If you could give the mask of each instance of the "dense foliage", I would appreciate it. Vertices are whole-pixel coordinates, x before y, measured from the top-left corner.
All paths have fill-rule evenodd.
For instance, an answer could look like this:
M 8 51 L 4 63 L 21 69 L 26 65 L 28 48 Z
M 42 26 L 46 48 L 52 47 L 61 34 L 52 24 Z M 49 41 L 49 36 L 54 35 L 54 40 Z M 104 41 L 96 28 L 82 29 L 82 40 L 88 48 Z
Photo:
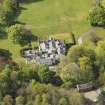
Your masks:
M 14 69 L 12 68 L 8 65 L 3 68 L 5 69 L 1 69 L 0 76 L 0 105 L 15 105 L 13 104 L 20 105 L 75 105 L 84 105 L 85 103 L 85 101 L 83 97 L 80 93 L 76 92 L 73 90 L 66 90 L 63 88 L 61 88 L 55 87 L 49 84 L 43 84 L 39 83 L 40 79 L 37 78 L 43 78 L 43 76 L 47 79 L 47 77 L 51 78 L 49 72 L 47 75 L 46 72 L 48 69 L 47 67 L 43 65 L 38 67 L 37 66 L 33 67 L 31 67 L 28 65 L 22 64 L 18 69 Z M 75 100 L 77 96 L 78 98 L 78 100 L 76 102 Z M 43 71 L 43 73 L 39 73 L 39 71 Z M 66 94 L 66 91 L 67 92 L 71 93 L 70 94 Z M 44 75 L 42 76 L 41 74 L 46 74 Z M 43 82 L 45 81 L 40 81 Z M 66 95 L 66 98 L 65 96 Z
M 0 25 L 9 25 L 14 21 L 14 17 L 16 14 L 17 9 L 17 5 L 14 4 L 13 0 L 4 0 L 1 5 L 0 8 Z M 17 3 L 17 2 L 16 1 L 16 3 Z
M 26 29 L 25 28 L 24 26 L 19 24 L 14 24 L 16 25 L 13 25 L 7 29 L 8 36 L 11 37 L 12 41 L 13 39 L 14 44 L 27 45 L 29 43 L 31 43 L 31 41 L 36 40 L 36 37 L 32 34 L 30 30 Z
M 89 18 L 90 24 L 93 26 L 105 26 L 105 9 L 102 5 L 98 5 L 97 7 L 97 4 L 94 8 L 93 7 L 91 11 L 90 9 Z

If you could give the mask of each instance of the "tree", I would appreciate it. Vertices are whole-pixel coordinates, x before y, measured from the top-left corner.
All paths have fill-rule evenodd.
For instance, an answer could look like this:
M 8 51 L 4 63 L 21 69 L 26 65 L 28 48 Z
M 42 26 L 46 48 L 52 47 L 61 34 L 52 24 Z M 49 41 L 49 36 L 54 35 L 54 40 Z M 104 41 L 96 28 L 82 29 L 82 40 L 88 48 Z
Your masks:
M 36 40 L 36 37 L 33 35 L 32 34 L 29 30 L 25 29 L 23 25 L 18 24 L 14 24 L 16 25 L 13 25 L 7 29 L 8 36 L 11 37 L 11 38 L 15 44 L 19 44 L 23 46 L 24 45 L 31 43 L 31 41 Z
M 91 25 L 94 26 L 105 26 L 105 8 L 101 5 L 97 5 L 90 11 L 89 16 L 89 20 Z
M 14 96 L 16 95 L 16 91 L 18 90 L 19 84 L 18 75 L 19 75 L 18 71 L 16 71 L 12 70 L 9 77 L 10 79 L 10 85 L 9 86 L 10 90 L 9 88 L 10 93 Z M 11 85 L 11 83 L 12 83 L 12 84 Z
M 69 98 L 69 104 L 72 105 L 86 105 L 84 97 L 79 93 L 74 91 L 72 92 L 71 90 L 71 94 Z M 77 99 L 77 97 L 78 97 L 78 98 Z M 76 99 L 76 100 L 75 101 L 75 99 Z
M 4 95 L 8 93 L 9 91 L 9 86 L 8 82 L 9 84 L 9 79 L 7 75 L 4 73 L 0 73 L 0 94 L 1 92 L 3 96 Z
M 33 67 L 29 65 L 23 63 L 23 65 L 22 63 L 18 72 L 18 80 L 21 82 L 19 83 L 23 82 L 27 82 L 31 80 L 32 79 L 39 80 L 39 78 L 37 72 L 38 67 L 37 66 Z
M 84 81 L 85 83 L 91 81 L 93 81 L 95 78 L 95 74 L 94 73 L 92 64 L 90 59 L 89 58 L 84 56 L 84 57 L 79 58 L 79 63 L 81 71 L 80 73 L 81 77 L 80 75 L 80 81 L 78 81 L 83 83 Z
M 95 50 L 96 54 L 96 63 L 100 69 L 101 70 L 105 70 L 105 58 L 104 60 L 105 56 L 105 40 L 101 41 L 99 41 Z
M 37 95 L 35 101 L 34 100 L 34 105 L 43 105 L 41 104 L 42 100 L 42 97 L 39 95 Z
M 97 105 L 104 105 L 105 103 L 105 91 L 104 86 L 101 90 L 101 94 L 99 95 Z
M 91 64 L 91 62 L 89 58 L 84 56 L 84 57 L 79 58 L 80 69 L 83 71 L 84 70 L 85 71 L 89 69 L 92 69 Z
M 16 105 L 25 105 L 25 100 L 23 96 L 20 96 L 16 97 Z
M 41 105 L 52 105 L 50 104 L 49 103 L 49 98 L 47 94 L 43 94 L 42 97 L 42 101 Z
M 60 98 L 58 105 L 69 105 L 69 104 L 66 98 L 65 97 L 61 97 L 63 98 Z
M 77 92 L 72 89 L 71 91 L 71 89 L 67 90 L 65 88 L 55 87 L 50 84 L 45 84 L 39 83 L 34 80 L 33 80 L 29 82 L 25 89 L 25 95 L 24 93 L 25 97 L 26 101 L 25 100 L 25 105 L 85 105 L 85 101 L 83 100 L 85 100 L 81 94 Z M 78 98 L 76 101 L 75 99 L 78 97 Z M 69 93 L 71 94 L 68 94 Z
M 14 9 L 12 0 L 4 0 L 0 9 L 1 9 L 0 12 L 0 24 L 4 25 L 8 25 L 13 21 Z
M 6 95 L 3 99 L 3 101 L 4 105 L 13 105 L 13 99 L 10 95 Z
M 80 73 L 79 74 L 80 70 L 78 66 L 79 65 L 74 64 L 76 63 L 72 63 L 65 66 L 65 67 L 61 69 L 60 75 L 61 79 L 65 82 L 63 83 L 70 83 L 68 85 L 74 86 L 74 84 L 75 86 L 77 82 L 78 84 Z
M 75 34 L 71 32 L 72 41 L 75 46 L 76 42 Z
M 14 9 L 18 10 L 19 6 L 19 0 L 12 0 L 12 2 Z
M 50 71 L 47 65 L 40 65 L 39 67 L 38 74 L 41 82 L 47 83 L 51 83 L 55 74 L 54 72 Z
M 99 79 L 100 84 L 103 84 L 104 86 L 105 82 L 105 71 L 101 71 L 103 72 L 100 72 Z
M 71 47 L 69 52 L 68 53 L 68 58 L 70 62 L 73 62 L 78 63 L 79 59 L 79 58 L 84 56 L 89 57 L 92 62 L 96 61 L 95 60 L 95 51 L 89 47 L 81 45 L 76 45 L 72 47 Z

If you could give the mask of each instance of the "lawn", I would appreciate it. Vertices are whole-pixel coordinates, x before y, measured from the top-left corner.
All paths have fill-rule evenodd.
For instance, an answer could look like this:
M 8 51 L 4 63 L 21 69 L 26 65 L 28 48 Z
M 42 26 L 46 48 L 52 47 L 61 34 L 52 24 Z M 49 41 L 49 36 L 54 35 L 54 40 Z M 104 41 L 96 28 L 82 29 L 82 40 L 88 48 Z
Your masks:
M 4 40 L 0 40 L 0 48 L 6 49 L 10 51 L 12 54 L 12 56 L 13 60 L 19 63 L 20 62 L 24 60 L 22 59 L 21 59 L 20 55 L 20 51 L 21 47 L 18 45 L 14 45 L 12 41 L 10 39 L 6 39 Z
M 91 0 L 41 0 L 38 2 L 33 2 L 29 4 L 22 4 L 23 9 L 21 14 L 19 15 L 18 20 L 19 22 L 26 23 L 32 30 L 34 34 L 39 35 L 42 37 L 45 37 L 49 35 L 53 35 L 59 33 L 57 34 L 64 33 L 70 33 L 70 31 L 72 31 L 78 35 L 86 31 L 90 28 L 87 19 L 89 10 L 91 7 Z
M 19 23 L 23 23 L 27 24 L 27 27 L 31 29 L 34 34 L 39 36 L 41 38 L 46 38 L 50 35 L 51 36 L 69 41 L 70 41 L 70 32 L 72 31 L 76 36 L 80 36 L 83 33 L 87 31 L 91 28 L 88 21 L 87 20 L 89 9 L 90 9 L 92 5 L 92 1 L 90 0 L 39 0 L 41 1 L 23 4 L 21 5 L 22 9 L 21 14 L 17 17 L 17 21 L 21 22 Z M 4 48 L 10 50 L 10 51 L 13 55 L 13 59 L 17 62 L 19 63 L 19 62 L 23 61 L 23 60 L 20 55 L 20 51 L 21 47 L 12 43 L 11 39 L 3 39 L 5 40 L 0 40 L 0 48 Z M 98 34 L 99 33 L 101 32 L 103 36 L 105 31 L 105 30 L 96 28 Z M 33 45 L 34 47 L 34 44 Z

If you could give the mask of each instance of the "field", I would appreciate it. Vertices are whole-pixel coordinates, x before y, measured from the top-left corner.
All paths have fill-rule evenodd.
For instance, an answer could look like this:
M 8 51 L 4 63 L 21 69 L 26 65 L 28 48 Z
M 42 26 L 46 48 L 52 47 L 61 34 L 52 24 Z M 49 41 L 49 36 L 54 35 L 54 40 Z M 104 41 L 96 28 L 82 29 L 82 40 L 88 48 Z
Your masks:
M 27 27 L 31 29 L 33 33 L 41 38 L 47 38 L 48 36 L 52 36 L 56 38 L 64 39 L 65 40 L 70 41 L 70 32 L 72 31 L 77 37 L 81 35 L 83 33 L 91 29 L 87 17 L 88 17 L 89 9 L 90 9 L 92 5 L 92 1 L 90 0 L 40 0 L 36 2 L 33 2 L 35 1 L 29 3 L 21 4 L 22 10 L 20 14 L 17 18 L 18 23 L 19 22 L 27 25 Z M 24 60 L 20 57 L 20 51 L 21 47 L 18 45 L 14 45 L 11 40 L 12 39 L 3 39 L 5 40 L 0 40 L 0 48 L 2 48 L 10 50 L 13 55 L 13 59 L 17 62 L 20 62 Z M 105 32 L 105 30 L 97 28 L 96 30 L 99 35 L 101 33 L 103 36 Z M 34 47 L 34 42 L 33 45 Z
M 80 34 L 86 31 L 90 28 L 87 20 L 89 9 L 90 9 L 92 4 L 91 0 L 41 0 L 37 2 L 33 2 L 29 4 L 24 4 L 22 5 L 23 9 L 22 12 L 18 18 L 18 21 L 24 23 L 25 23 L 31 28 L 34 33 L 34 34 L 39 35 L 42 37 L 46 37 L 48 35 L 53 35 L 59 33 L 70 33 L 71 31 L 79 35 Z

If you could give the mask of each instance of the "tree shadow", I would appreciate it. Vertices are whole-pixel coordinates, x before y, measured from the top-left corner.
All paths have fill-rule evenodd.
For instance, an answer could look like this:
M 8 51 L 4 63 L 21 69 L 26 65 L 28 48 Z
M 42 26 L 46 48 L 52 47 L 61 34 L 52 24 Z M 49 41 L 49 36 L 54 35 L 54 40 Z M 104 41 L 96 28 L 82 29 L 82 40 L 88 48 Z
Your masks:
M 5 30 L 5 26 L 0 24 L 0 40 L 5 39 L 7 39 L 8 36 Z
M 23 38 L 24 37 L 23 39 L 25 39 L 19 42 L 19 43 L 21 47 L 23 47 L 27 45 L 31 47 L 31 43 L 37 41 L 38 39 L 38 37 L 32 33 L 31 34 L 31 30 L 27 30 L 26 28 Z
M 36 2 L 40 2 L 44 0 L 20 0 L 21 3 L 29 3 Z
M 19 7 L 20 12 L 22 10 L 27 10 L 27 8 L 21 7 Z
M 17 17 L 21 14 L 22 10 L 27 10 L 27 8 L 19 7 L 17 11 L 16 9 L 16 12 L 15 12 L 13 17 L 11 18 L 13 21 L 11 25 L 17 24 L 21 24 L 23 25 L 27 24 L 19 21 L 17 21 Z
M 13 25 L 17 24 L 26 25 L 26 23 L 18 21 L 15 21 L 11 24 Z
M 4 39 L 8 39 L 6 38 L 8 37 L 6 32 L 0 32 L 0 40 Z
M 75 44 L 73 43 L 66 43 L 66 54 L 67 56 L 69 49 Z
M 27 10 L 27 8 L 25 8 L 20 5 L 19 6 L 17 10 L 15 10 L 14 14 L 15 15 L 11 17 L 10 21 L 12 21 L 12 23 L 10 25 L 18 24 L 25 25 L 26 23 L 21 22 L 17 20 L 18 16 L 20 15 L 23 10 Z M 20 0 L 21 3 L 26 3 L 39 2 L 44 0 Z
M 5 57 L 7 59 L 12 59 L 12 53 L 8 50 L 4 49 L 0 49 L 0 57 Z
M 90 25 L 97 28 L 101 28 L 105 29 L 105 24 L 101 25 L 96 24 L 92 24 Z

